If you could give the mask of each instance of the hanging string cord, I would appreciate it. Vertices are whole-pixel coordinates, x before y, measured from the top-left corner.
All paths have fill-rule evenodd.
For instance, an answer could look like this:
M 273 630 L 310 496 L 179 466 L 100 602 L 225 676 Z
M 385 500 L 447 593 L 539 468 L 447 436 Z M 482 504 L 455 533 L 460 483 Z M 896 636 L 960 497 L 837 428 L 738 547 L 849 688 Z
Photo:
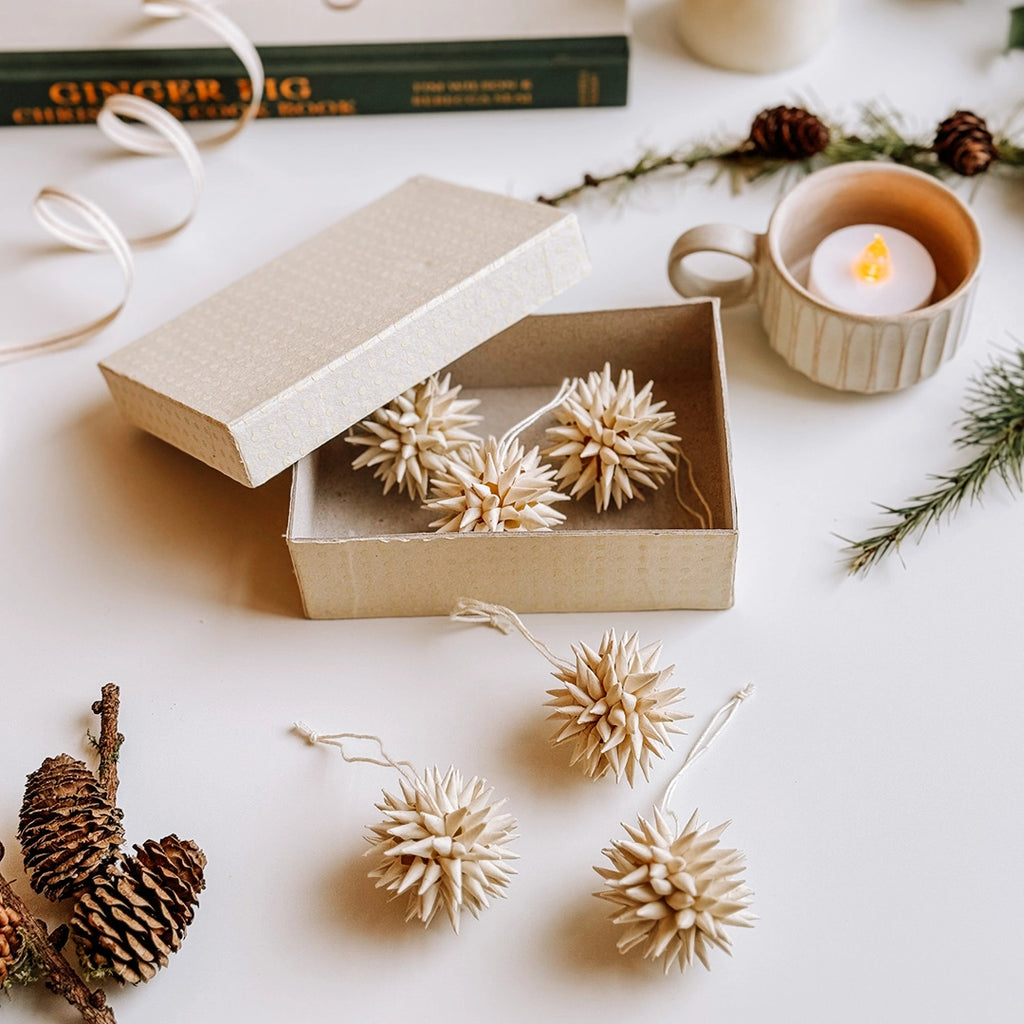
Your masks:
M 97 127 L 116 145 L 138 154 L 163 156 L 176 155 L 184 162 L 191 182 L 191 202 L 186 214 L 171 226 L 137 238 L 127 239 L 119 227 L 97 204 L 69 190 L 51 186 L 41 189 L 32 206 L 38 222 L 56 239 L 78 250 L 112 253 L 124 279 L 121 298 L 110 311 L 88 322 L 38 340 L 0 344 L 0 364 L 80 345 L 116 319 L 126 305 L 134 285 L 134 267 L 130 245 L 146 245 L 164 241 L 185 228 L 196 215 L 203 184 L 203 169 L 196 142 L 171 114 L 152 101 L 132 94 L 118 93 L 107 98 L 97 117 Z M 190 17 L 215 33 L 237 54 L 251 81 L 251 99 L 241 117 L 224 130 L 204 139 L 199 145 L 212 145 L 233 138 L 258 114 L 263 95 L 264 75 L 262 60 L 245 34 L 232 20 L 212 6 L 210 0 L 142 0 L 143 11 L 156 18 Z M 77 223 L 67 219 L 70 213 Z
M 232 138 L 244 129 L 248 123 L 258 115 L 262 101 L 265 81 L 263 63 L 255 47 L 243 30 L 229 17 L 215 7 L 212 0 L 142 0 L 143 11 L 154 18 L 171 19 L 186 16 L 197 21 L 223 40 L 237 56 L 248 74 L 250 81 L 250 99 L 240 118 L 229 124 L 227 128 L 203 139 L 200 145 L 206 146 L 222 143 Z
M 518 616 L 510 609 L 504 606 L 491 604 L 469 598 L 460 598 L 450 617 L 457 621 L 487 624 L 507 635 L 514 628 L 543 656 L 555 667 L 561 670 L 573 671 L 573 666 L 563 659 L 558 658 L 541 640 L 533 635 Z
M 578 380 L 566 378 L 562 383 L 557 393 L 553 399 L 510 428 L 502 437 L 498 445 L 498 455 L 502 462 L 506 460 L 510 449 L 524 430 L 550 411 L 558 406 L 572 391 L 576 386 Z
M 713 515 L 709 505 L 696 482 L 691 461 L 681 449 L 677 452 L 676 469 L 674 478 L 675 494 L 678 504 L 697 521 L 701 529 L 713 529 Z M 687 467 L 687 478 L 693 492 L 697 497 L 706 515 L 691 507 L 683 498 L 680 491 L 680 481 L 679 464 L 681 460 Z
M 749 684 L 734 695 L 725 705 L 718 709 L 691 747 L 683 763 L 667 785 L 659 806 L 662 811 L 667 811 L 676 787 L 683 773 L 701 756 L 707 751 L 742 703 L 752 696 L 754 689 L 753 684 Z
M 385 750 L 381 739 L 377 735 L 346 732 L 327 734 L 316 733 L 308 724 L 297 720 L 293 725 L 293 729 L 311 745 L 322 745 L 335 747 L 347 763 L 367 763 L 382 767 L 394 768 L 409 781 L 415 784 L 416 780 L 415 768 L 410 762 L 393 759 Z M 344 740 L 364 740 L 375 744 L 380 752 L 380 757 L 351 754 L 346 748 Z

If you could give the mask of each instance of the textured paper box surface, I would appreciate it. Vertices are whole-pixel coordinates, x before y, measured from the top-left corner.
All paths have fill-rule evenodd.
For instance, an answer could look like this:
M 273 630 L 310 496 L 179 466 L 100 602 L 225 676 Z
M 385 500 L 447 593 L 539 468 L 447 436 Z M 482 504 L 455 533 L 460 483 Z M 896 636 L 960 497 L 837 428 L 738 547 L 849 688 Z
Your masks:
M 716 302 L 699 299 L 679 306 L 527 318 L 453 363 L 448 369 L 467 397 L 479 397 L 485 419 L 476 432 L 499 434 L 551 398 L 564 377 L 584 375 L 609 361 L 616 376 L 620 368 L 633 369 L 638 388 L 649 379 L 655 381 L 655 396 L 678 416 L 675 428 L 713 515 L 713 529 L 698 529 L 669 484 L 620 510 L 596 513 L 591 496 L 559 506 L 569 517 L 564 525 L 546 534 L 435 534 L 427 527 L 434 515 L 395 491 L 385 497 L 371 472 L 351 470 L 356 450 L 339 437 L 301 461 L 294 472 L 288 540 L 307 615 L 314 618 L 446 615 L 462 595 L 505 604 L 519 612 L 723 608 L 732 606 L 737 537 L 721 341 Z M 522 436 L 528 445 L 542 441 L 544 427 L 554 422 L 548 415 Z
M 129 420 L 250 487 L 264 482 L 420 380 L 523 317 L 583 277 L 589 268 L 575 216 L 546 206 L 420 177 L 412 180 L 231 285 L 100 363 L 113 397 Z

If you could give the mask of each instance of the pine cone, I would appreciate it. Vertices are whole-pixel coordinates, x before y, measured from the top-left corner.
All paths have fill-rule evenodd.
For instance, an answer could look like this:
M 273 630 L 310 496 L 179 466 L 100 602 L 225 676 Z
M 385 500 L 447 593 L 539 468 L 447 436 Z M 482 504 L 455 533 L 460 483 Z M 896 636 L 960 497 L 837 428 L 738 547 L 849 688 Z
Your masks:
M 54 901 L 78 895 L 115 855 L 124 840 L 121 811 L 112 806 L 85 763 L 63 754 L 45 760 L 39 769 L 28 777 L 20 818 L 18 836 L 23 848 L 24 862 L 33 890 Z
M 934 151 L 941 162 L 963 176 L 971 176 L 985 172 L 998 155 L 997 147 L 984 119 L 967 110 L 958 110 L 938 125 L 933 147 Z
M 829 143 L 830 135 L 828 127 L 816 116 L 802 108 L 783 106 L 763 110 L 756 116 L 750 131 L 749 140 L 760 154 L 771 159 L 799 160 L 809 158 L 823 151 Z
M 170 835 L 158 842 L 151 840 L 135 848 L 136 857 L 124 857 L 95 880 L 92 890 L 81 897 L 72 914 L 71 929 L 80 960 L 91 977 L 112 975 L 121 983 L 137 983 L 150 980 L 168 961 L 169 955 L 179 949 L 187 927 L 193 919 L 199 893 L 204 887 L 205 856 L 195 843 Z
M 0 902 L 0 990 L 7 986 L 10 970 L 18 960 L 21 944 L 19 929 L 21 918 L 17 912 Z

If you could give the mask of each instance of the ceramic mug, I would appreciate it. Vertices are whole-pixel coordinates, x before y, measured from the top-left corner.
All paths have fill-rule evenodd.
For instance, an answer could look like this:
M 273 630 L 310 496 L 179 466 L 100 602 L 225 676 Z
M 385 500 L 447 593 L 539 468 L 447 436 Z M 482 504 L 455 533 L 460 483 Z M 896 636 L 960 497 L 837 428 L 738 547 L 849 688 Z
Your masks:
M 668 266 L 671 284 L 683 297 L 718 296 L 726 307 L 756 298 L 771 346 L 794 368 L 816 382 L 841 390 L 871 393 L 901 389 L 933 374 L 957 349 L 965 332 L 981 266 L 981 234 L 971 213 L 950 189 L 929 175 L 898 165 L 870 162 L 840 164 L 811 174 L 780 200 L 763 235 L 735 225 L 705 224 L 683 233 L 672 247 Z M 810 259 L 818 244 L 831 233 L 853 224 L 884 224 L 908 233 L 925 245 L 936 266 L 936 284 L 928 304 L 910 312 L 884 316 L 845 312 L 817 298 L 807 288 Z M 751 265 L 744 277 L 724 282 L 705 279 L 686 265 L 686 256 L 705 251 L 727 253 Z
M 815 54 L 831 34 L 838 13 L 838 0 L 676 0 L 676 19 L 680 37 L 689 50 L 701 60 L 725 69 L 756 73 L 772 72 L 800 64 Z

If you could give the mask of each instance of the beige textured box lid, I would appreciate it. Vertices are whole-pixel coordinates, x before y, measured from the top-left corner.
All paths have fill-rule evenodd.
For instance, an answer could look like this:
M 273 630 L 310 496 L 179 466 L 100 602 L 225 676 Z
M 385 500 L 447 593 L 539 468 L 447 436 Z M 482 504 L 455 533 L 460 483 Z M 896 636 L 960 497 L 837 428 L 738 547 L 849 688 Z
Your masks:
M 129 420 L 248 486 L 258 486 L 417 382 L 525 316 L 584 276 L 590 269 L 575 216 L 560 210 L 419 176 L 243 278 L 100 363 L 115 401 Z

